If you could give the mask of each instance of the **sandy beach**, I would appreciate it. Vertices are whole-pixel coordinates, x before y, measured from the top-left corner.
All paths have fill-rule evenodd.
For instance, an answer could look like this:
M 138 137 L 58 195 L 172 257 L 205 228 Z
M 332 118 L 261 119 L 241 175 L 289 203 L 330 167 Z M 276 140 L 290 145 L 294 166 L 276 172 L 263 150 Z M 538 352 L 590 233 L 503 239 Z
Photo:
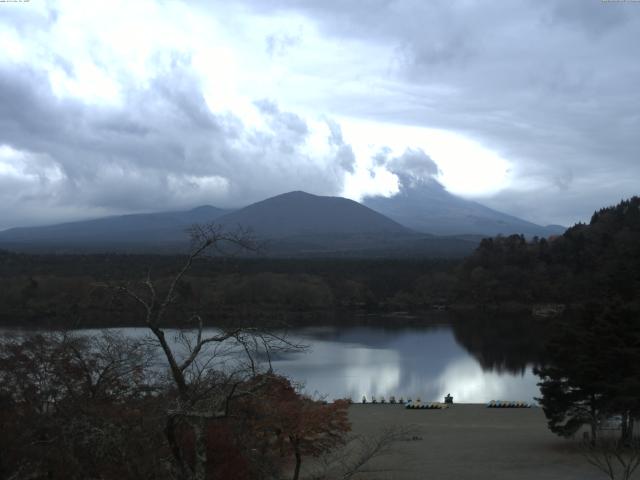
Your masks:
M 416 439 L 408 439 L 398 443 L 394 453 L 377 461 L 375 465 L 388 471 L 368 474 L 360 478 L 405 480 L 414 479 L 447 480 L 469 479 L 482 480 L 549 480 L 553 479 L 576 480 L 605 479 L 604 475 L 588 464 L 576 447 L 576 443 L 556 436 L 548 430 L 542 409 L 538 407 L 523 409 L 495 409 L 476 404 L 455 404 L 452 408 L 441 410 L 408 410 L 398 405 L 370 405 L 354 404 L 349 411 L 354 433 L 370 435 L 385 428 L 396 426 L 414 426 Z

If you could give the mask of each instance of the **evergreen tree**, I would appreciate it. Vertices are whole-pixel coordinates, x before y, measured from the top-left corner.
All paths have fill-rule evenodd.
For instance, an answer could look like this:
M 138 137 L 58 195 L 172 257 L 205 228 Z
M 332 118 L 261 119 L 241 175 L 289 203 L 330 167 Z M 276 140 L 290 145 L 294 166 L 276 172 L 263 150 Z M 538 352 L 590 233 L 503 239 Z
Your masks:
M 640 415 L 640 324 L 637 311 L 630 306 L 612 306 L 605 308 L 591 305 L 577 313 L 567 315 L 558 325 L 547 344 L 545 364 L 535 370 L 541 378 L 540 387 L 542 396 L 539 400 L 547 417 L 550 430 L 562 436 L 571 436 L 587 423 L 591 429 L 591 442 L 596 440 L 598 422 L 604 417 L 612 415 L 622 415 L 622 441 L 630 440 L 634 419 Z

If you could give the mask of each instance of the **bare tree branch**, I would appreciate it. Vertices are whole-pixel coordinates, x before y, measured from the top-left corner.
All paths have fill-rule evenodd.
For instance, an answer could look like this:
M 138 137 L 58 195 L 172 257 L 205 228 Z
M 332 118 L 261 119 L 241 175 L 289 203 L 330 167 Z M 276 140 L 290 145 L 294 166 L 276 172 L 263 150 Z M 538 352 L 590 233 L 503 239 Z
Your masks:
M 582 453 L 588 463 L 595 467 L 606 475 L 612 480 L 629 480 L 640 465 L 640 439 L 635 438 L 626 444 L 618 439 L 601 437 L 595 444 L 586 441 L 582 446 Z
M 331 452 L 319 458 L 318 465 L 308 478 L 312 480 L 347 480 L 355 478 L 361 475 L 368 474 L 367 479 L 372 473 L 397 472 L 398 470 L 371 465 L 384 456 L 397 453 L 397 446 L 399 442 L 416 440 L 417 428 L 412 426 L 407 427 L 394 427 L 383 430 L 376 435 L 367 437 L 360 435 L 354 435 L 349 438 L 343 448 Z

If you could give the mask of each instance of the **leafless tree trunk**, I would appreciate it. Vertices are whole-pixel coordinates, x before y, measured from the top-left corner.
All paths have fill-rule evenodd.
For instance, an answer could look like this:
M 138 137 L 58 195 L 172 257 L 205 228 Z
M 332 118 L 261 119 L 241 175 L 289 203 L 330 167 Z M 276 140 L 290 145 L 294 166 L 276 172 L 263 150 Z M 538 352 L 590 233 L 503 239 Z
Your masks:
M 128 284 L 109 287 L 132 300 L 142 308 L 145 324 L 159 343 L 178 394 L 176 407 L 168 411 L 165 432 L 175 464 L 175 475 L 183 479 L 204 480 L 206 475 L 207 453 L 206 437 L 207 427 L 210 421 L 226 417 L 231 398 L 252 393 L 239 387 L 249 377 L 256 374 L 255 354 L 258 349 L 269 350 L 273 348 L 298 348 L 275 334 L 261 332 L 254 328 L 239 328 L 227 329 L 211 334 L 205 333 L 203 317 L 195 312 L 185 321 L 171 321 L 181 329 L 197 327 L 192 337 L 181 334 L 189 350 L 185 358 L 181 358 L 167 340 L 166 330 L 162 323 L 171 307 L 180 302 L 177 288 L 196 260 L 213 251 L 219 255 L 227 256 L 239 251 L 256 251 L 258 247 L 254 239 L 245 231 L 228 232 L 214 225 L 196 225 L 191 229 L 192 247 L 182 267 L 171 280 L 165 293 L 161 295 L 148 273 L 146 279 L 136 285 Z M 221 371 L 219 375 L 211 375 L 211 358 L 205 358 L 210 354 L 205 351 L 207 347 L 224 345 L 231 342 L 241 347 L 249 364 L 244 372 L 235 371 L 226 376 Z M 177 429 L 180 424 L 190 425 L 195 437 L 195 462 L 193 468 L 186 462 L 178 440 Z M 261 386 L 253 384 L 252 391 Z
M 299 478 L 302 460 L 302 455 L 300 451 L 299 445 L 295 442 L 293 438 L 290 437 L 292 444 L 294 448 L 295 461 L 295 465 L 293 477 L 292 476 L 293 480 L 298 480 Z
M 419 440 L 416 427 L 410 426 L 406 427 L 395 427 L 386 429 L 375 435 L 369 437 L 361 435 L 353 435 L 344 446 L 320 458 L 318 468 L 309 476 L 310 480 L 351 480 L 365 474 L 362 478 L 369 478 L 372 474 L 385 472 L 389 470 L 371 465 L 375 460 L 397 452 L 395 447 L 401 442 Z
M 640 439 L 632 439 L 628 442 L 624 442 L 619 439 L 613 438 L 603 438 L 602 435 L 595 445 L 590 443 L 583 444 L 583 454 L 588 462 L 606 475 L 610 480 L 630 480 L 633 474 L 640 465 Z

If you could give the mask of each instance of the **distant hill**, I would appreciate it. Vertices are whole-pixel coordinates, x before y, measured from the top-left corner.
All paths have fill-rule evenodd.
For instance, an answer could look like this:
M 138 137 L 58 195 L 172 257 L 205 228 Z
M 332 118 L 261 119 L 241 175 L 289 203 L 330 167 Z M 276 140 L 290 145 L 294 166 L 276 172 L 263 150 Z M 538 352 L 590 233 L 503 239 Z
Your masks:
M 299 191 L 294 191 L 267 199 L 220 217 L 217 222 L 230 229 L 241 226 L 250 228 L 258 238 L 266 240 L 266 253 L 278 256 L 373 257 L 425 256 L 460 257 L 470 253 L 480 240 L 442 238 L 418 233 L 357 202 L 341 197 L 318 196 Z
M 339 197 L 318 196 L 299 191 L 295 191 L 273 197 L 232 212 L 206 206 L 183 212 L 129 215 L 40 227 L 10 229 L 0 233 L 0 247 L 19 251 L 71 253 L 92 252 L 168 253 L 185 250 L 188 245 L 187 228 L 196 223 L 215 222 L 231 230 L 240 227 L 251 230 L 258 239 L 265 243 L 265 254 L 279 256 L 374 257 L 424 256 L 457 257 L 469 254 L 480 243 L 476 237 L 454 238 L 436 237 L 414 231 L 357 202 Z
M 340 197 L 319 196 L 299 191 L 293 191 L 261 201 L 220 217 L 217 222 L 229 227 L 237 225 L 249 227 L 258 235 L 265 238 L 283 238 L 295 236 L 324 235 L 411 234 L 411 230 L 355 201 Z
M 528 237 L 538 236 L 545 237 L 564 233 L 565 228 L 557 225 L 543 226 L 491 209 L 479 203 L 461 198 L 450 193 L 435 180 L 413 184 L 405 180 L 399 193 L 391 197 L 378 196 L 365 198 L 363 204 L 403 225 L 416 231 L 438 235 L 478 235 L 485 236 L 523 234 Z
M 40 250 L 65 252 L 78 251 L 94 251 L 117 250 L 121 251 L 172 250 L 178 245 L 184 244 L 187 239 L 186 230 L 193 224 L 211 222 L 230 211 L 210 206 L 201 206 L 190 210 L 144 214 L 133 214 L 38 227 L 16 228 L 0 232 L 0 245 L 11 249 L 35 251 Z

